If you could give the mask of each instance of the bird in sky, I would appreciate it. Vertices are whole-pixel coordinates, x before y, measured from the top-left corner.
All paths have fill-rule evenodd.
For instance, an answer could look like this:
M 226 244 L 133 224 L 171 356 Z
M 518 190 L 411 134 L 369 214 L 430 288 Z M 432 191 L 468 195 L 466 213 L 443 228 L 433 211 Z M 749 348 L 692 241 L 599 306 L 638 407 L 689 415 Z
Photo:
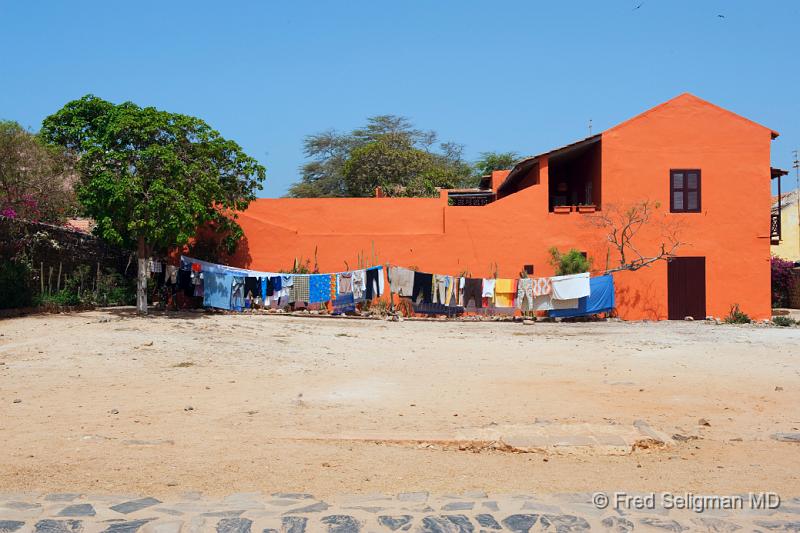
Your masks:
M 718 13 L 717 17 L 722 18 L 726 18 L 725 15 L 719 14 Z
M 637 10 L 641 8 L 644 3 L 645 2 L 642 2 L 640 3 L 633 8 L 633 10 Z

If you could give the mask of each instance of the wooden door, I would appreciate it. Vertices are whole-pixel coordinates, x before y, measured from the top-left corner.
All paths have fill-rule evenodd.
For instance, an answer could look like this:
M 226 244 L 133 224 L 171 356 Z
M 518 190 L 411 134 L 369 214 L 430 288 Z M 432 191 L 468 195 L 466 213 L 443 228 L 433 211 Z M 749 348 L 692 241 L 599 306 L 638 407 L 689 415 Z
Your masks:
M 705 257 L 679 257 L 671 259 L 668 265 L 668 319 L 673 320 L 682 320 L 688 316 L 698 319 L 704 319 L 706 315 Z

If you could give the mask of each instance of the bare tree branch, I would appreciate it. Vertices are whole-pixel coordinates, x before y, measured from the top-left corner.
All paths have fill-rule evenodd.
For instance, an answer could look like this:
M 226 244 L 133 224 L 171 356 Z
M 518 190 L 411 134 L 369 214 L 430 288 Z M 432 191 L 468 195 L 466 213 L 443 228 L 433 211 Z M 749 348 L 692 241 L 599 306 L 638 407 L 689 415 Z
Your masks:
M 673 258 L 680 247 L 687 244 L 680 239 L 681 224 L 676 220 L 671 220 L 667 217 L 655 218 L 660 204 L 645 200 L 631 205 L 626 208 L 612 205 L 606 206 L 604 210 L 588 218 L 589 224 L 606 232 L 606 240 L 618 254 L 619 266 L 614 268 L 607 268 L 606 273 L 621 271 L 635 271 L 649 266 L 658 261 L 668 261 Z M 639 243 L 634 240 L 644 228 L 660 229 L 661 243 L 652 253 L 643 251 Z

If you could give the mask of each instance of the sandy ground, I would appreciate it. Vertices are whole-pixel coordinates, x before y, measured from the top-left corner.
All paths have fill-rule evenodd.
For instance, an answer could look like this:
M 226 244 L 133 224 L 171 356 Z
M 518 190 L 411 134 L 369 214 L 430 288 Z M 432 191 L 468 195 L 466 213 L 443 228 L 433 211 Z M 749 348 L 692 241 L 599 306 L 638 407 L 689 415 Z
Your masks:
M 0 321 L 0 491 L 122 493 L 168 496 L 196 489 L 215 495 L 245 491 L 302 491 L 317 495 L 424 490 L 441 493 L 483 490 L 498 493 L 615 490 L 685 490 L 717 492 L 768 490 L 800 495 L 800 445 L 770 440 L 771 433 L 799 431 L 800 424 L 800 330 L 716 325 L 699 322 L 544 324 L 370 321 L 190 313 L 137 319 L 124 310 L 17 318 Z M 639 450 L 625 456 L 459 451 L 380 442 L 397 437 L 425 440 L 471 428 L 503 424 L 631 424 L 640 418 L 659 431 L 699 437 L 664 449 Z M 376 441 L 348 441 L 353 435 L 372 436 Z

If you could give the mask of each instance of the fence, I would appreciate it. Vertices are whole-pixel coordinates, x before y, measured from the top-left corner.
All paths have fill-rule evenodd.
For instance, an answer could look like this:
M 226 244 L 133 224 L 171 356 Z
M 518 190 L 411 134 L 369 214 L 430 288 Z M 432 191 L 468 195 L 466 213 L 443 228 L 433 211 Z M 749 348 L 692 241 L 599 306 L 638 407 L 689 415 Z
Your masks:
M 2 270 L 0 282 L 0 308 L 5 308 L 31 305 L 35 295 L 50 295 L 60 292 L 71 279 L 79 286 L 78 291 L 96 291 L 100 279 L 109 273 L 117 273 L 126 278 L 135 277 L 136 265 L 128 253 L 109 245 L 96 237 L 73 229 L 23 220 L 0 217 L 0 259 Z

